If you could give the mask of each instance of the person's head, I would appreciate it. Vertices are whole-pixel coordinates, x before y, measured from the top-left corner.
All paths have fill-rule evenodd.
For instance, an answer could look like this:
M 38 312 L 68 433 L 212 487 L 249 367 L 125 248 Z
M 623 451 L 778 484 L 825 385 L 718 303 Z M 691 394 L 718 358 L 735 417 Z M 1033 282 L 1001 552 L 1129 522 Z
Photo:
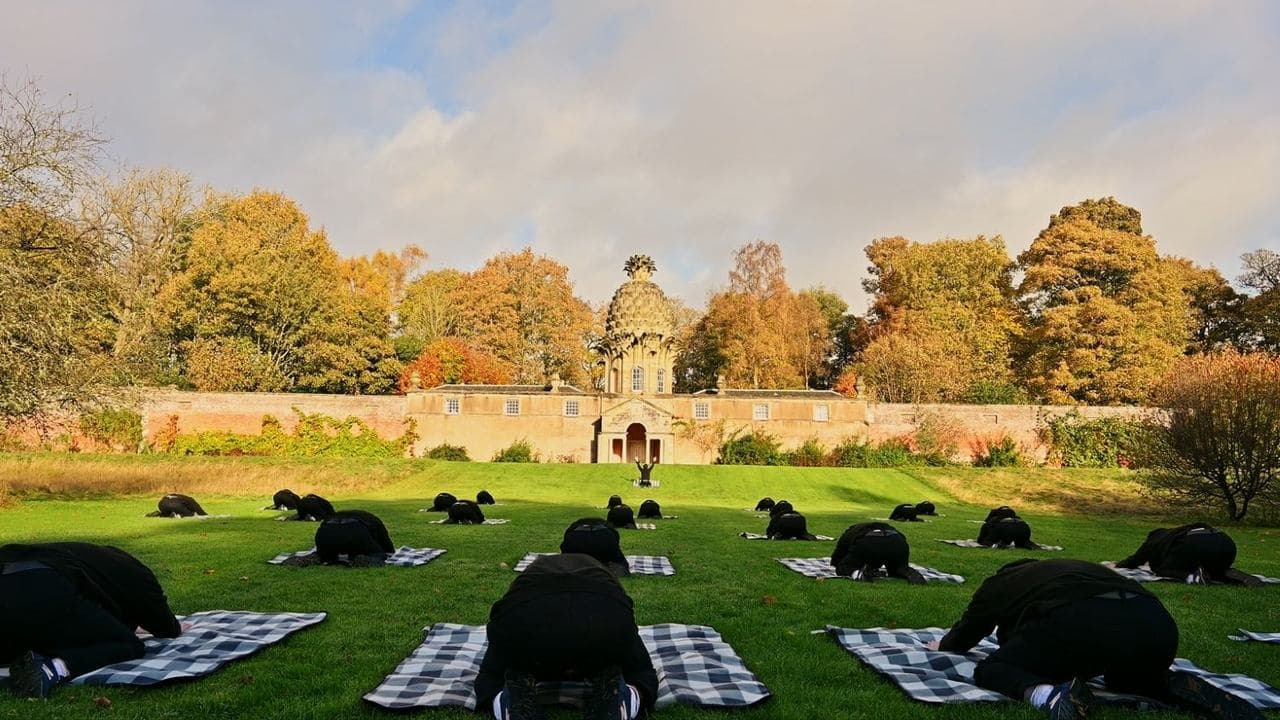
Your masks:
M 620 496 L 615 494 L 616 495 L 611 495 L 608 499 L 606 507 L 610 509 L 618 506 L 624 504 Z
M 608 524 L 616 528 L 625 528 L 636 529 L 634 512 L 630 506 L 623 504 L 614 507 L 609 510 L 607 517 Z
M 457 502 L 457 498 L 449 492 L 442 492 L 437 494 L 433 501 L 433 509 L 439 511 L 448 510 L 450 506 Z
M 916 504 L 915 508 L 917 513 L 923 515 L 932 515 L 936 513 L 936 507 L 934 503 L 927 501 L 922 501 Z
M 300 499 L 297 509 L 298 514 L 300 518 L 304 519 L 308 517 L 321 521 L 333 515 L 335 511 L 331 503 L 324 498 L 314 494 L 309 494 Z
M 778 516 L 787 513 L 791 513 L 795 511 L 791 503 L 787 500 L 783 499 L 776 502 L 769 511 L 772 516 Z
M 662 514 L 660 505 L 654 499 L 647 499 L 640 505 L 638 517 L 643 518 L 661 518 Z
M 273 497 L 273 503 L 276 508 L 283 508 L 292 510 L 296 508 L 300 500 L 299 496 L 289 489 L 283 489 L 276 492 Z
M 755 507 L 755 511 L 769 511 L 774 507 L 775 503 L 771 497 L 764 497 L 759 500 Z
M 482 505 L 490 505 L 497 504 L 492 494 L 487 491 L 482 489 L 483 490 L 478 491 L 476 498 L 476 503 Z
M 603 563 L 626 562 L 620 548 L 620 534 L 604 518 L 582 518 L 571 523 L 565 531 L 560 548 L 561 553 L 579 553 L 588 555 Z

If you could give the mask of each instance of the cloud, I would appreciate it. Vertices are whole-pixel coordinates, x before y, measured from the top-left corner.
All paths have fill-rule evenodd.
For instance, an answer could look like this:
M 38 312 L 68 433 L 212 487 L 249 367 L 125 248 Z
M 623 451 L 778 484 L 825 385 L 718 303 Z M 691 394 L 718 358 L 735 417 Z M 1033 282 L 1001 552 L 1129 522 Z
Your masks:
M 696 305 L 725 279 L 734 247 L 761 237 L 781 243 L 794 287 L 827 284 L 862 308 L 863 247 L 877 236 L 900 234 L 917 239 L 1003 233 L 1013 254 L 1024 248 L 1060 206 L 1108 194 L 1140 208 L 1161 249 L 1235 273 L 1240 252 L 1280 244 L 1280 93 L 1272 77 L 1280 63 L 1280 13 L 1270 4 L 1001 2 L 953 4 L 707 2 L 518 3 L 493 10 L 470 4 L 159 4 L 40 3 L 8 10 L 16 41 L 0 49 L 0 67 L 37 76 L 53 92 L 74 92 L 97 113 L 123 163 L 175 166 L 226 190 L 267 186 L 295 197 L 344 254 L 419 242 L 439 265 L 473 268 L 495 252 L 530 245 L 565 262 L 584 297 L 604 301 L 622 279 L 621 264 L 634 251 L 655 256 L 664 288 Z

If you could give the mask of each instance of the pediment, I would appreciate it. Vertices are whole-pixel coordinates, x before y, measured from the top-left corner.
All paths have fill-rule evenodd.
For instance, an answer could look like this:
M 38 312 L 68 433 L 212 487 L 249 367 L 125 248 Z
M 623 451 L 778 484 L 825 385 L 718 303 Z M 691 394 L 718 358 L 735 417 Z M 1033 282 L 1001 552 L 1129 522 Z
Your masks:
M 649 401 L 638 398 L 632 398 L 605 410 L 602 414 L 602 431 L 623 433 L 632 423 L 639 423 L 645 426 L 647 433 L 670 433 L 673 416 L 669 411 Z

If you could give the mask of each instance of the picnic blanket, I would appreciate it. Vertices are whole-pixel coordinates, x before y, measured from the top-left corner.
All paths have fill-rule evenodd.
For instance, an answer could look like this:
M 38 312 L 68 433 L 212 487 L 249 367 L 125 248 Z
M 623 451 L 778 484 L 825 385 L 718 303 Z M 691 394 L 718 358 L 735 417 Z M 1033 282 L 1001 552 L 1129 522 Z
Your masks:
M 944 543 L 966 548 L 995 549 L 1019 549 L 1012 545 L 1002 546 L 985 546 L 972 539 L 941 539 L 937 541 Z M 1047 551 L 1060 551 L 1065 549 L 1061 546 L 1045 545 L 1037 543 L 1032 543 L 1036 545 L 1035 549 Z
M 212 610 L 177 617 L 181 621 L 193 626 L 176 639 L 145 638 L 145 653 L 142 658 L 106 666 L 77 677 L 70 682 L 80 685 L 124 685 L 147 686 L 199 677 L 209 674 L 226 663 L 255 653 L 295 632 L 323 621 L 327 613 L 263 613 L 240 611 Z M 8 667 L 0 669 L 0 676 L 8 677 Z
M 816 558 L 777 558 L 778 562 L 790 569 L 808 577 L 825 579 L 836 578 L 851 579 L 846 576 L 837 575 L 835 569 L 831 564 L 829 558 L 823 557 Z M 938 570 L 911 563 L 910 566 L 921 573 L 928 582 L 941 582 L 959 584 L 965 583 L 965 578 L 961 576 L 942 572 Z M 882 569 L 876 578 L 887 578 L 887 574 Z
M 745 539 L 752 540 L 767 540 L 769 539 L 767 535 L 748 532 L 740 532 L 739 536 Z M 833 537 L 822 535 L 814 535 L 815 539 L 821 541 L 827 541 L 834 540 Z
M 424 565 L 446 553 L 445 549 L 401 547 L 394 553 L 386 558 L 385 565 L 404 567 L 415 567 Z M 305 565 L 314 564 L 319 564 L 319 557 L 315 555 L 316 550 L 314 547 L 308 550 L 280 554 L 266 562 L 276 565 L 289 564 Z M 339 559 L 344 561 L 348 560 L 347 555 L 338 555 Z M 295 559 L 302 561 L 288 562 Z M 313 563 L 305 562 L 314 559 Z
M 633 486 L 638 487 L 649 487 L 656 488 L 661 486 L 660 481 L 654 480 L 650 480 L 648 485 L 641 485 L 641 481 L 637 478 L 632 481 Z
M 492 518 L 486 518 L 482 524 L 485 525 L 498 525 L 510 523 L 510 519 Z M 449 524 L 446 517 L 441 519 L 430 521 L 429 524 Z M 420 510 L 420 512 L 429 512 L 429 510 Z M 455 524 L 472 524 L 470 523 L 452 523 Z
M 1187 584 L 1209 584 L 1198 573 L 1191 579 L 1182 581 L 1158 575 L 1151 571 L 1149 565 L 1144 564 L 1136 568 L 1122 568 L 1116 567 L 1114 561 L 1105 561 L 1101 564 L 1111 569 L 1117 573 L 1125 577 L 1141 583 L 1146 582 L 1183 582 Z M 1280 578 L 1276 578 L 1255 574 L 1253 576 L 1268 584 L 1280 584 Z
M 947 629 L 933 627 L 920 629 L 851 629 L 828 626 L 825 631 L 849 653 L 872 669 L 893 681 L 912 699 L 928 703 L 986 702 L 1007 701 L 1008 697 L 976 686 L 972 678 L 975 665 L 998 647 L 993 636 L 989 636 L 964 656 L 928 649 L 924 644 L 943 638 Z M 1198 675 L 1216 687 L 1237 696 L 1262 709 L 1280 709 L 1280 692 L 1263 682 L 1245 675 L 1211 673 L 1179 657 L 1170 667 L 1174 670 Z M 1099 700 L 1121 702 L 1138 702 L 1141 698 L 1100 693 Z M 1091 682 L 1101 688 L 1097 679 Z
M 1254 641 L 1273 644 L 1280 644 L 1280 632 L 1257 632 L 1240 629 L 1240 635 L 1227 636 L 1231 639 L 1238 641 Z
M 640 635 L 649 652 L 659 679 L 657 708 L 677 704 L 729 708 L 750 706 L 767 699 L 771 693 L 745 666 L 737 654 L 712 627 L 677 624 L 639 626 Z M 430 707 L 461 707 L 474 710 L 476 702 L 474 684 L 487 644 L 486 627 L 438 623 L 429 627 L 424 642 L 372 691 L 362 697 L 369 703 L 391 710 Z M 564 704 L 580 704 L 586 689 L 585 683 L 540 683 L 539 693 Z
M 633 575 L 657 575 L 670 576 L 675 574 L 675 570 L 668 558 L 664 556 L 625 555 Z M 530 552 L 525 555 L 516 565 L 513 569 L 517 572 L 523 572 L 537 557 L 555 554 L 553 553 L 536 553 Z

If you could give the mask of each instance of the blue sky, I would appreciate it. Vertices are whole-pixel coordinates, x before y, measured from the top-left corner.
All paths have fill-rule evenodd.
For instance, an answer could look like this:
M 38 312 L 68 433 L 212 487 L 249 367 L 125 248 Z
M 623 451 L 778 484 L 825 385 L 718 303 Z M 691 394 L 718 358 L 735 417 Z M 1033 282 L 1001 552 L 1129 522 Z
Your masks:
M 344 255 L 417 243 L 430 253 L 429 265 L 474 268 L 494 253 L 530 245 L 565 262 L 583 297 L 603 302 L 622 279 L 621 264 L 634 251 L 654 255 L 663 287 L 696 306 L 725 282 L 733 248 L 760 238 L 781 244 L 793 286 L 827 285 L 863 309 L 864 246 L 876 237 L 899 234 L 917 240 L 999 234 L 1016 256 L 1061 206 L 1110 194 L 1140 209 L 1161 250 L 1236 274 L 1241 252 L 1280 245 L 1280 4 L 1264 2 L 1056 2 L 1021 0 L 950 3 L 678 1 L 612 2 L 110 2 L 11 3 L 0 67 L 10 78 L 33 77 L 54 97 L 70 93 L 96 117 L 118 166 L 175 167 L 220 190 L 276 189 L 296 199 Z

